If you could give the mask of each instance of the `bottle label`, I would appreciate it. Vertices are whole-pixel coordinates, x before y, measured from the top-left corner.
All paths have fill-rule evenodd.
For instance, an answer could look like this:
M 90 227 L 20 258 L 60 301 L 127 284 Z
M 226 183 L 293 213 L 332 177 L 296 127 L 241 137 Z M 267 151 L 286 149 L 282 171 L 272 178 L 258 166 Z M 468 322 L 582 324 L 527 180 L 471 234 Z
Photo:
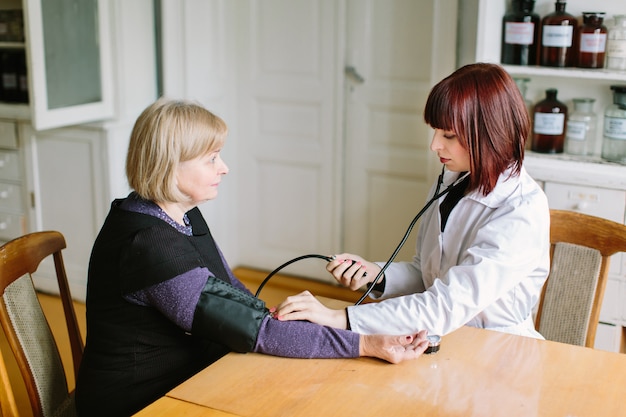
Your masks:
M 605 116 L 604 121 L 604 136 L 613 139 L 622 140 L 626 140 L 626 119 L 607 116 Z
M 620 40 L 612 39 L 608 42 L 607 49 L 607 53 L 609 57 L 614 58 L 626 58 L 626 40 Z
M 534 132 L 538 134 L 553 135 L 559 135 L 563 134 L 565 123 L 565 115 L 562 113 L 535 113 L 534 120 Z
M 534 40 L 534 23 L 530 22 L 506 22 L 505 27 L 505 44 L 532 45 Z
M 566 138 L 577 141 L 584 141 L 587 131 L 588 127 L 587 123 L 579 121 L 575 121 L 569 120 L 567 123 L 567 131 Z
M 553 47 L 572 47 L 573 30 L 573 26 L 569 25 L 565 26 L 559 25 L 546 25 L 541 29 L 543 30 L 542 41 L 542 46 Z
M 5 90 L 8 89 L 12 89 L 10 90 L 16 89 L 18 85 L 18 81 L 17 74 L 13 73 L 6 73 L 2 74 L 2 84 Z
M 580 45 L 580 52 L 591 53 L 601 53 L 605 52 L 607 35 L 603 33 L 587 33 L 581 34 Z

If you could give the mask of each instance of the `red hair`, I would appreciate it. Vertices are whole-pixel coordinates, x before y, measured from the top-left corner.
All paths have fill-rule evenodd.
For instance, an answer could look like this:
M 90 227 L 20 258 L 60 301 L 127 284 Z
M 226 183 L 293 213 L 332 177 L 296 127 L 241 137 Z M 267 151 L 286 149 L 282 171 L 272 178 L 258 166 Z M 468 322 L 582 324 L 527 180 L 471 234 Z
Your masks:
M 460 68 L 434 86 L 429 95 L 424 110 L 424 121 L 432 127 L 450 131 L 455 133 L 462 147 L 469 151 L 470 163 L 470 182 L 468 190 L 478 190 L 485 195 L 489 194 L 495 186 L 499 176 L 510 166 L 513 170 L 512 175 L 519 175 L 522 165 L 526 140 L 530 130 L 530 118 L 523 98 L 515 82 L 500 65 L 486 63 L 475 63 Z

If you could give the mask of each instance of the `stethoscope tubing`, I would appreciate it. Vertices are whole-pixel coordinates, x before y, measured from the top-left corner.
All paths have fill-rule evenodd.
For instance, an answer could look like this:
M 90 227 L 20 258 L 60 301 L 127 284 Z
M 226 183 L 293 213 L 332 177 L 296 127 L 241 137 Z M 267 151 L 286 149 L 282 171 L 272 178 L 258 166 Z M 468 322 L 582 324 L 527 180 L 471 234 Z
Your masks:
M 440 191 L 441 186 L 443 182 L 443 176 L 445 169 L 444 165 L 439 176 L 434 195 L 430 199 L 412 220 L 403 237 L 389 258 L 374 279 L 367 288 L 364 293 L 354 305 L 358 305 L 362 303 L 372 291 L 377 281 L 383 276 L 385 271 L 392 263 L 408 238 L 416 223 L 431 205 L 440 198 L 449 192 L 462 182 L 469 174 L 469 172 L 461 176 L 445 189 Z M 333 260 L 333 256 L 328 256 L 316 254 L 309 254 L 294 258 L 284 263 L 272 271 L 262 282 L 259 286 L 255 294 L 257 298 L 265 285 L 274 275 L 287 266 L 298 261 L 309 258 L 318 258 L 323 259 L 329 262 Z

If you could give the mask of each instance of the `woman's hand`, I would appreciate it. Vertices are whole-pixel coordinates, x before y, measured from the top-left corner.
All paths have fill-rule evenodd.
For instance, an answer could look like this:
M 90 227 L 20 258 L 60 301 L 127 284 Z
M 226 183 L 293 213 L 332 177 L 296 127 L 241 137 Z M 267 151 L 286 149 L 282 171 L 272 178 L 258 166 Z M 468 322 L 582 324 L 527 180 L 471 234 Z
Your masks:
M 353 290 L 356 290 L 373 281 L 381 269 L 377 264 L 370 262 L 357 255 L 346 253 L 334 255 L 334 259 L 327 264 L 326 268 L 340 284 Z
M 380 358 L 394 364 L 419 357 L 428 348 L 427 332 L 424 329 L 415 335 L 401 336 L 379 335 L 360 335 L 360 356 L 367 356 Z
M 270 309 L 270 314 L 275 318 L 282 321 L 297 320 L 305 320 L 322 325 L 342 329 L 347 329 L 347 319 L 345 309 L 337 310 L 331 309 L 325 306 L 315 297 L 309 291 L 305 291 L 296 295 L 288 297 L 279 305 Z

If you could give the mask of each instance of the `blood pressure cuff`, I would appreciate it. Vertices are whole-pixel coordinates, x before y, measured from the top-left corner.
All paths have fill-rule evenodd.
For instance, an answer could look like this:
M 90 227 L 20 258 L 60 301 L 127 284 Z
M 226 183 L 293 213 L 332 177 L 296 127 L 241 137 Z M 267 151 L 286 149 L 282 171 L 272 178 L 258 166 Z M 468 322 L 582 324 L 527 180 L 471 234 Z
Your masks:
M 192 335 L 225 345 L 233 351 L 242 353 L 252 351 L 255 346 L 260 326 L 264 318 L 269 312 L 265 306 L 265 302 L 215 277 L 209 277 L 196 306 L 192 326 Z

